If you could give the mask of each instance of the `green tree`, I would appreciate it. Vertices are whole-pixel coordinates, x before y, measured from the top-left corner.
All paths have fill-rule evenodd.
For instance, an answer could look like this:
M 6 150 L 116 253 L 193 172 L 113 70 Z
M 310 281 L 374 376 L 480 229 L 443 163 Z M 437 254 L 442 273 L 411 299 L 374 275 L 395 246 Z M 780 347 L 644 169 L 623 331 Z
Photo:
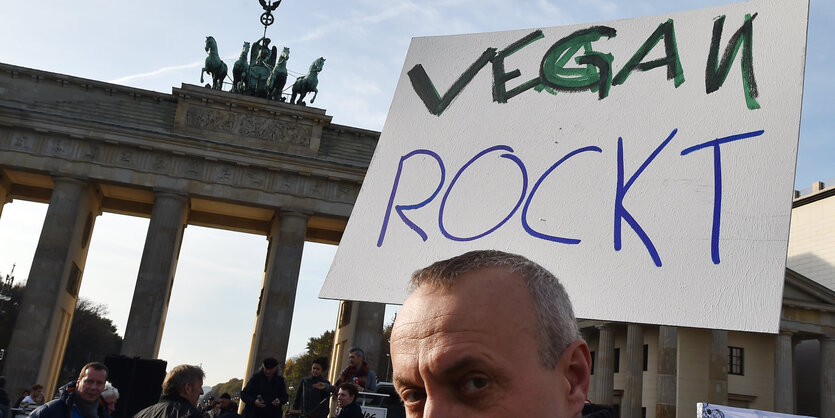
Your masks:
M 4 358 L 0 363 L 0 375 L 2 375 L 5 364 L 5 357 L 8 353 L 8 348 L 18 313 L 24 287 L 20 285 L 15 285 L 10 290 L 8 294 L 9 300 L 0 300 L 0 348 L 5 350 Z
M 224 393 L 229 393 L 232 399 L 239 398 L 244 383 L 242 379 L 233 378 L 228 381 L 224 383 L 219 383 L 213 386 L 211 390 L 203 396 L 207 398 L 212 395 L 215 399 L 219 399 L 219 396 Z
M 79 298 L 74 312 L 64 357 L 57 383 L 59 386 L 76 379 L 83 365 L 92 361 L 103 361 L 105 356 L 118 354 L 121 348 L 122 338 L 117 334 L 116 329 L 111 320 L 106 317 L 108 313 L 106 305 L 95 303 L 85 298 Z
M 380 353 L 379 370 L 377 371 L 378 381 L 391 382 L 393 372 L 390 361 L 390 343 L 391 333 L 396 315 L 392 320 L 392 322 L 385 326 L 383 330 L 383 335 L 381 340 Z
M 91 361 L 103 361 L 105 356 L 119 353 L 123 339 L 116 333 L 116 329 L 111 320 L 105 317 L 108 313 L 107 308 L 104 304 L 97 304 L 85 298 L 79 298 L 76 307 L 71 324 L 66 350 L 57 382 L 59 386 L 76 379 L 82 366 Z M 0 301 L 0 348 L 7 348 L 10 342 L 22 299 L 25 286 L 17 285 L 12 287 L 9 296 L 10 300 Z M 5 358 L 0 364 L 0 375 L 5 364 Z
M 329 357 L 333 349 L 334 331 L 328 330 L 319 336 L 309 338 L 305 353 L 289 358 L 286 363 L 284 377 L 289 388 L 290 402 L 294 399 L 298 384 L 301 378 L 309 376 L 311 367 L 314 359 L 321 356 L 325 357 Z

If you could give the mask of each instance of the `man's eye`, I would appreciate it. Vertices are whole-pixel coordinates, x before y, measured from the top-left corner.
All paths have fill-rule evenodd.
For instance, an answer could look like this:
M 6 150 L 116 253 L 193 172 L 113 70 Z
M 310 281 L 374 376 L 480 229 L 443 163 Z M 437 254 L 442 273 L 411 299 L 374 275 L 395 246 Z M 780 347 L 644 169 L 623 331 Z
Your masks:
M 406 404 L 414 404 L 423 401 L 425 397 L 425 392 L 418 390 L 405 390 L 401 395 L 401 397 Z
M 462 389 L 466 392 L 477 392 L 484 389 L 489 385 L 489 381 L 485 378 L 481 377 L 475 377 L 469 379 L 465 381 Z

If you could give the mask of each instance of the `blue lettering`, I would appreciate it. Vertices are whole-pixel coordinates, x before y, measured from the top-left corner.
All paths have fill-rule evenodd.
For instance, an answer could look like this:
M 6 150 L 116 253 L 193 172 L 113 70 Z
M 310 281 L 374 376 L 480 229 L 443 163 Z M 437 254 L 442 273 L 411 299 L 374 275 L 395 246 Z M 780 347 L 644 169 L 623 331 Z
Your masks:
M 527 221 L 527 212 L 530 204 L 537 190 L 546 177 L 552 172 L 561 164 L 570 158 L 580 153 L 589 151 L 602 152 L 601 148 L 594 146 L 589 146 L 572 151 L 554 164 L 541 175 L 532 188 L 523 208 L 522 215 L 521 214 L 523 228 L 532 236 L 546 240 L 566 244 L 577 244 L 581 241 L 578 239 L 567 238 L 544 234 L 534 230 Z
M 660 267 L 662 264 L 658 253 L 654 245 L 651 240 L 638 223 L 623 206 L 623 200 L 627 192 L 634 182 L 663 149 L 673 138 L 677 134 L 677 129 L 674 129 L 665 141 L 661 143 L 630 178 L 624 186 L 623 140 L 620 136 L 618 139 L 618 152 L 617 156 L 618 168 L 618 183 L 616 191 L 614 214 L 614 249 L 619 252 L 622 246 L 621 239 L 621 220 L 624 219 L 643 242 L 656 266 Z
M 443 235 L 449 239 L 455 241 L 471 241 L 485 236 L 491 233 L 500 227 L 512 217 L 523 201 L 527 191 L 527 182 L 528 184 L 527 172 L 524 163 L 517 157 L 511 154 L 513 150 L 511 147 L 503 145 L 497 145 L 484 150 L 479 153 L 462 166 L 456 174 L 450 184 L 444 196 L 440 207 L 438 220 L 440 229 Z M 510 153 L 501 154 L 501 158 L 509 159 L 518 165 L 522 173 L 523 184 L 521 194 L 519 199 L 512 211 L 500 222 L 492 228 L 478 235 L 471 237 L 457 237 L 452 235 L 446 230 L 443 220 L 444 211 L 447 199 L 455 184 L 461 175 L 471 164 L 484 155 L 495 151 L 506 151 Z
M 726 143 L 750 138 L 759 136 L 763 134 L 765 130 L 759 130 L 750 132 L 719 138 L 684 149 L 680 154 L 683 156 L 698 150 L 705 148 L 713 147 L 714 155 L 714 199 L 713 218 L 711 240 L 711 257 L 714 264 L 720 264 L 719 247 L 719 242 L 721 218 L 722 182 L 720 145 Z
M 419 235 L 424 242 L 428 239 L 427 234 L 419 227 L 405 216 L 404 211 L 417 209 L 423 207 L 435 198 L 440 191 L 445 181 L 445 167 L 441 158 L 438 154 L 429 150 L 417 149 L 400 158 L 398 167 L 384 219 L 377 243 L 377 247 L 381 247 L 386 233 L 393 204 L 402 172 L 404 161 L 415 155 L 427 155 L 433 158 L 437 161 L 440 168 L 441 177 L 437 187 L 431 196 L 427 199 L 419 203 L 411 205 L 397 205 L 395 209 L 402 220 L 407 225 Z

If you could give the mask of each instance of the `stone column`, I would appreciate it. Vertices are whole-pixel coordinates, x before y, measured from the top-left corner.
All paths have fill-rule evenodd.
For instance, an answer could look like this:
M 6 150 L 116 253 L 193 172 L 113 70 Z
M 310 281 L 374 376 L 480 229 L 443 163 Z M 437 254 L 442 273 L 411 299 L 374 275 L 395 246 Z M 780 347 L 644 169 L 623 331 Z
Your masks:
M 256 324 L 245 377 L 247 378 L 257 371 L 265 358 L 272 357 L 277 359 L 282 366 L 286 359 L 298 280 L 305 237 L 308 215 L 298 212 L 280 211 L 273 223 L 269 239 L 270 241 L 260 299 L 256 315 Z
M 775 337 L 774 374 L 774 411 L 784 413 L 794 413 L 794 388 L 793 384 L 794 376 L 794 369 L 792 347 L 792 337 L 793 333 L 789 331 L 782 331 Z
M 676 413 L 677 368 L 677 344 L 678 328 L 669 326 L 659 326 L 657 386 L 656 418 L 676 418 Z
M 0 170 L 0 216 L 2 216 L 2 211 L 5 204 L 11 201 L 11 199 L 9 196 L 11 189 L 11 184 L 8 178 L 2 170 Z
M 643 332 L 641 324 L 628 324 L 626 350 L 626 379 L 622 404 L 621 416 L 625 418 L 641 418 L 642 399 L 643 383 L 642 385 L 643 367 Z
M 100 214 L 100 197 L 94 188 L 84 181 L 70 178 L 60 177 L 53 179 L 54 185 L 49 205 L 24 292 L 13 334 L 7 352 L 5 374 L 8 383 L 7 392 L 15 394 L 35 383 L 41 383 L 48 398 L 54 392 L 64 353 L 81 282 L 95 218 Z
M 165 323 L 169 301 L 188 212 L 188 197 L 176 194 L 161 192 L 155 194 L 155 200 L 147 233 L 122 347 L 121 354 L 131 357 L 157 358 Z
M 820 346 L 820 350 L 821 382 L 820 386 L 821 400 L 821 408 L 820 410 L 821 418 L 835 418 L 835 336 L 824 336 L 819 338 Z
M 379 356 L 383 333 L 385 310 L 385 304 L 381 303 L 361 302 L 355 302 L 355 308 L 358 309 L 354 340 L 354 345 L 363 349 L 365 353 L 365 359 L 378 376 L 382 375 L 379 370 L 380 360 Z
M 608 324 L 599 326 L 598 348 L 595 360 L 595 369 L 593 389 L 589 399 L 594 403 L 604 405 L 613 405 L 614 377 L 614 327 Z
M 724 330 L 710 330 L 710 354 L 708 370 L 708 403 L 727 405 L 728 395 L 728 333 Z

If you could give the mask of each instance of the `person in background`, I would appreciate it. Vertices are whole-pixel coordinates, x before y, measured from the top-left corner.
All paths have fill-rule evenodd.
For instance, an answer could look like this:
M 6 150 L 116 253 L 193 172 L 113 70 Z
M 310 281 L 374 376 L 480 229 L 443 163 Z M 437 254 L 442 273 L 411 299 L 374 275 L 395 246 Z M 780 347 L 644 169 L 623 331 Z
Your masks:
M 337 398 L 337 404 L 341 409 L 336 418 L 363 418 L 363 413 L 361 407 L 356 402 L 356 398 L 358 394 L 358 387 L 352 383 L 348 382 L 339 386 Z
M 278 371 L 279 366 L 278 361 L 274 358 L 264 358 L 262 365 L 262 369 L 251 377 L 241 392 L 241 400 L 245 401 L 244 414 L 244 418 L 279 418 L 283 415 L 282 405 L 288 402 L 289 397 L 286 387 L 285 380 Z
M 0 418 L 9 418 L 10 410 L 10 400 L 7 392 L 5 388 L 6 381 L 4 376 L 0 376 Z
M 28 390 L 23 390 L 20 394 L 20 395 L 16 400 L 14 404 L 13 408 L 17 409 L 20 408 L 20 405 L 24 399 L 30 395 L 30 391 Z
M 30 418 L 110 418 L 106 405 L 100 404 L 100 397 L 106 383 L 108 375 L 108 369 L 103 363 L 93 362 L 87 364 L 82 368 L 78 379 L 72 384 L 65 385 L 60 397 L 38 408 L 30 414 Z
M 203 411 L 203 418 L 218 418 L 222 412 L 221 411 L 221 403 L 215 401 L 213 397 L 210 397 L 207 403 L 206 407 Z
M 106 382 L 105 387 L 101 394 L 102 401 L 104 402 L 108 409 L 108 413 L 112 415 L 115 409 L 118 400 L 120 395 L 118 389 L 111 384 L 110 382 Z
M 41 406 L 45 403 L 44 399 L 43 388 L 41 384 L 35 384 L 32 389 L 29 396 L 25 397 L 20 404 L 20 411 L 17 416 L 27 416 L 31 415 L 34 410 Z
M 360 347 L 353 347 L 349 349 L 349 365 L 341 371 L 340 375 L 335 384 L 336 389 L 342 384 L 348 382 L 353 383 L 358 387 L 359 391 L 366 392 L 375 392 L 377 384 L 375 372 L 369 368 L 368 364 L 365 360 L 365 353 Z
M 233 401 L 229 393 L 224 393 L 220 395 L 218 404 L 220 405 L 220 417 L 225 418 L 240 418 L 240 416 L 237 412 L 238 408 L 238 404 Z
M 330 396 L 332 388 L 329 381 L 323 377 L 323 373 L 327 370 L 329 360 L 325 357 L 318 357 L 313 360 L 311 368 L 311 376 L 305 377 L 300 380 L 296 394 L 292 406 L 292 412 L 300 414 L 304 417 L 315 418 L 326 418 L 328 413 L 328 408 L 326 400 Z
M 158 403 L 144 409 L 135 414 L 133 418 L 202 418 L 202 414 L 197 408 L 198 399 L 203 393 L 202 385 L 205 374 L 200 366 L 184 365 L 175 366 L 165 377 L 162 384 L 162 395 Z

